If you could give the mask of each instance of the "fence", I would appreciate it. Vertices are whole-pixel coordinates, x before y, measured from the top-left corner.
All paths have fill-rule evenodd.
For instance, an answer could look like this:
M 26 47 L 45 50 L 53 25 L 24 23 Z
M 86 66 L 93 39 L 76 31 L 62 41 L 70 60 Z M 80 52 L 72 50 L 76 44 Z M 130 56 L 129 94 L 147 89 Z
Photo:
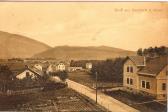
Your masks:
M 6 95 L 18 95 L 25 94 L 38 92 L 44 89 L 45 88 L 41 87 L 39 88 L 34 88 L 22 90 L 12 91 L 13 90 L 8 90 L 6 93 Z

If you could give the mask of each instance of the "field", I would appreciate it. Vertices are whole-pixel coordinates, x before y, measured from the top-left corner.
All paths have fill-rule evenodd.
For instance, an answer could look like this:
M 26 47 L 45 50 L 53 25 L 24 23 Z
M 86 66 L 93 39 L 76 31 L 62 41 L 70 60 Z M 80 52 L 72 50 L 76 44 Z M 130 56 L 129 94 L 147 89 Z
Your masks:
M 90 87 L 91 88 L 95 88 L 96 81 L 91 77 L 89 73 L 85 72 L 81 72 L 79 71 L 77 72 L 73 72 L 69 73 L 69 78 L 68 76 L 69 79 L 84 85 Z M 97 83 L 99 88 L 111 88 L 121 86 L 123 85 L 120 83 L 116 83 L 108 82 L 98 81 L 98 83 Z
M 163 104 L 153 101 L 153 99 L 148 97 L 146 97 L 136 94 L 136 95 L 131 93 L 120 90 L 117 91 L 107 92 L 105 93 L 110 96 L 111 96 L 116 99 L 126 104 L 130 105 L 130 106 L 139 110 L 143 112 L 167 112 L 166 107 L 166 102 L 163 103 Z
M 87 97 L 83 96 L 76 92 L 68 88 L 62 88 L 64 89 L 43 91 L 32 94 L 13 96 L 0 96 L 0 111 L 65 111 L 69 112 L 74 111 L 106 111 L 105 109 L 98 105 Z

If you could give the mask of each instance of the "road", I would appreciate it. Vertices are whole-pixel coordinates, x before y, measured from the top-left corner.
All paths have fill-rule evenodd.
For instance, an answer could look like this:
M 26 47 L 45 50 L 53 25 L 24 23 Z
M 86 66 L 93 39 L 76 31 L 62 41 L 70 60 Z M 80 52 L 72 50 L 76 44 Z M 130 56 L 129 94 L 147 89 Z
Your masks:
M 107 109 L 112 112 L 139 112 L 139 110 L 137 110 L 117 100 L 109 96 L 104 94 L 105 93 L 98 92 L 98 97 L 97 95 L 98 100 L 98 104 L 99 104 Z M 95 90 L 83 85 L 76 82 L 72 81 L 68 79 L 67 78 L 68 87 L 71 88 L 76 91 L 86 96 L 95 101 L 96 99 Z

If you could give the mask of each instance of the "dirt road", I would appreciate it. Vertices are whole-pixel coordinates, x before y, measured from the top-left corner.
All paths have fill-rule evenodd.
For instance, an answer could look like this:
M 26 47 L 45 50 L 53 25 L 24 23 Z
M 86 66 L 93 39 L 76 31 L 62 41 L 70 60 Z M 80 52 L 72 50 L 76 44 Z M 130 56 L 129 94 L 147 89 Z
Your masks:
M 139 112 L 139 111 L 119 101 L 111 97 L 104 94 L 105 93 L 98 92 L 98 98 L 97 96 L 98 100 L 97 99 L 98 103 L 107 109 L 112 112 Z M 93 100 L 95 101 L 96 99 L 95 90 L 83 85 L 73 81 L 69 80 L 67 80 L 68 86 L 68 87 L 73 89 L 78 92 L 87 96 Z

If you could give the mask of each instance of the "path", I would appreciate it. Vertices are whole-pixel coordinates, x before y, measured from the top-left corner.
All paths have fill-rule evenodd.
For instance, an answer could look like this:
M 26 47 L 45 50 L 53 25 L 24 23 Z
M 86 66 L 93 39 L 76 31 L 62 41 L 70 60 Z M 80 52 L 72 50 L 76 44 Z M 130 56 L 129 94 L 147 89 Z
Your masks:
M 98 97 L 97 95 L 98 101 L 99 104 L 107 109 L 112 112 L 139 112 L 139 111 L 119 101 L 109 96 L 104 94 L 105 93 L 98 92 Z M 90 98 L 95 101 L 96 97 L 95 92 L 95 90 L 83 85 L 73 81 L 69 80 L 67 80 L 68 86 L 68 87 L 73 89 L 78 92 Z

